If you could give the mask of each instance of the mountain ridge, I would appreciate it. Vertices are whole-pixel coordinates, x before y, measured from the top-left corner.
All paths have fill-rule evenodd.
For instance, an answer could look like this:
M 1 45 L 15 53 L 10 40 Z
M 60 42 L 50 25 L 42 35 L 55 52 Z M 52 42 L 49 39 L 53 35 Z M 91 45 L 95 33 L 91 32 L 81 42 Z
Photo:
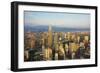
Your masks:
M 44 32 L 48 31 L 48 27 L 50 26 L 44 25 L 24 25 L 24 31 L 27 32 L 29 31 L 34 32 Z M 77 28 L 76 30 L 76 28 L 72 28 L 62 27 L 52 26 L 52 31 L 55 32 L 80 32 L 89 31 L 91 30 L 86 28 L 86 29 Z

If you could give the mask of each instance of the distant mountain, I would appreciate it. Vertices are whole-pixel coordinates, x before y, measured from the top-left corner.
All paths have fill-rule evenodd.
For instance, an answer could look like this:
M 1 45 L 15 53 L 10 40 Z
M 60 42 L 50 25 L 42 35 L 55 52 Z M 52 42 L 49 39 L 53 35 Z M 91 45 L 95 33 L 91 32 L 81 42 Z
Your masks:
M 46 25 L 24 25 L 24 31 L 27 32 L 29 31 L 34 32 L 47 32 L 48 30 L 48 26 Z M 62 27 L 52 26 L 52 31 L 57 32 L 77 32 L 90 31 L 90 29 L 84 29 L 76 28 L 78 29 L 72 28 Z

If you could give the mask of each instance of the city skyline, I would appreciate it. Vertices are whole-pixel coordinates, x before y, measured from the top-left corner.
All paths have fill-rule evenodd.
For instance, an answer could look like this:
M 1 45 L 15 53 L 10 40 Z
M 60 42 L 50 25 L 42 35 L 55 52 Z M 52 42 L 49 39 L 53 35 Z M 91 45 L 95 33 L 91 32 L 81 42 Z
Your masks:
M 89 18 L 89 14 L 79 14 L 65 13 L 41 12 L 25 12 L 24 27 L 24 60 L 25 62 L 32 61 L 39 61 L 56 60 L 60 60 L 83 59 L 89 59 L 90 57 L 90 39 Z M 65 25 L 68 24 L 70 25 Z M 74 24 L 76 25 L 73 25 Z

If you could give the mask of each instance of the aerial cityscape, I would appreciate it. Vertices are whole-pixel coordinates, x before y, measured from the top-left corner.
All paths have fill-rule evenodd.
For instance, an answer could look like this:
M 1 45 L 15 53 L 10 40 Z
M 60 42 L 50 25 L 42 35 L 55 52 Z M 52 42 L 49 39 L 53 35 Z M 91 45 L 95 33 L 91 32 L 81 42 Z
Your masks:
M 91 55 L 90 54 L 91 47 L 90 46 L 90 37 L 89 20 L 89 15 L 87 14 L 64 14 L 60 13 L 56 14 L 56 13 L 49 13 L 33 12 L 26 11 L 25 14 L 25 19 L 24 24 L 25 22 L 24 31 L 24 60 L 25 62 L 32 61 L 38 61 L 57 60 L 65 60 L 82 59 L 90 59 Z M 63 20 L 60 21 L 61 18 L 60 19 L 58 18 L 57 20 L 57 16 L 58 15 L 58 17 L 62 17 Z M 68 19 L 69 17 L 69 21 L 67 23 L 65 20 Z M 73 19 L 76 18 L 72 16 L 79 16 L 74 20 Z M 65 23 L 60 22 L 64 20 L 64 22 Z M 80 23 L 81 22 L 80 21 L 84 22 L 84 23 Z M 43 20 L 47 20 L 46 22 Z M 79 23 L 81 24 L 79 26 Z M 57 15 L 54 16 L 55 14 Z M 68 17 L 63 17 L 66 16 Z M 82 19 L 85 18 L 84 20 Z M 75 21 L 76 22 L 72 22 L 74 21 Z M 49 16 L 50 14 L 50 18 Z M 55 17 L 55 21 L 54 19 Z M 51 23 L 50 21 L 51 19 Z M 86 19 L 86 23 L 85 21 Z M 59 25 L 58 23 L 59 21 Z M 37 17 L 38 16 L 40 17 Z M 42 17 L 43 16 L 45 17 Z M 64 25 L 61 25 L 62 24 Z M 70 25 L 67 25 L 68 24 Z M 76 25 L 73 25 L 74 24 Z

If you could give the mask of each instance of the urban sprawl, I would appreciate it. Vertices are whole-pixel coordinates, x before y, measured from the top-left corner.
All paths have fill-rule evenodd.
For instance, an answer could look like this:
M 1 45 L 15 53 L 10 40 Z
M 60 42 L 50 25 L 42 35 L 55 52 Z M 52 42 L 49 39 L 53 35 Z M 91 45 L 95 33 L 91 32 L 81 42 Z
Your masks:
M 50 26 L 49 25 L 47 33 L 46 31 L 44 32 L 25 32 L 24 35 L 24 60 L 25 62 L 32 61 L 40 61 L 55 60 L 66 60 L 81 59 L 89 59 L 90 57 L 90 32 L 88 31 L 80 32 L 82 31 L 78 32 L 80 31 L 74 32 L 56 32 L 52 31 L 52 27 Z

